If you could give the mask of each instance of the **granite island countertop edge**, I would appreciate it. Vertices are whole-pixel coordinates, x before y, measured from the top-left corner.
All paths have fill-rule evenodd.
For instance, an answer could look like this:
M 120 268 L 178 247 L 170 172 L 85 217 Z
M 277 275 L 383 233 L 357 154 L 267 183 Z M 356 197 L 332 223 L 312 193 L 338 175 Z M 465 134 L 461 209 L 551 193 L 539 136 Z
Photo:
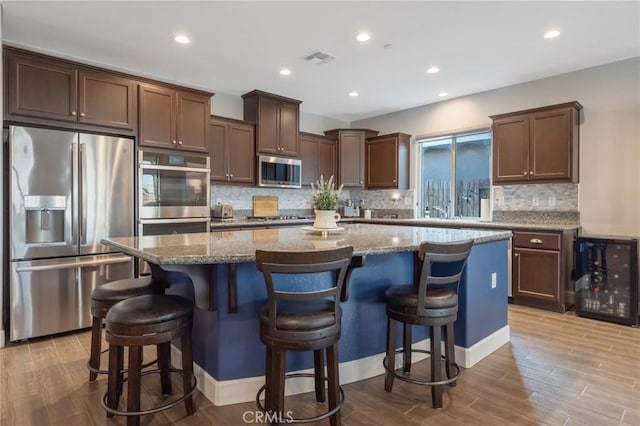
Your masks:
M 101 241 L 125 253 L 153 263 L 162 265 L 215 264 L 251 262 L 255 260 L 256 244 L 248 239 L 242 248 L 236 250 L 221 248 L 215 253 L 207 253 L 203 252 L 187 253 L 185 248 L 194 248 L 190 245 L 171 243 L 176 239 L 216 238 L 216 231 L 211 233 L 140 237 L 105 238 Z M 427 228 L 435 232 L 449 232 L 455 235 L 459 232 L 461 236 L 449 237 L 451 241 L 467 238 L 473 238 L 475 244 L 479 244 L 508 239 L 513 235 L 510 231 L 500 230 L 465 230 L 442 228 Z M 366 245 L 357 243 L 353 244 L 346 243 L 354 246 L 354 256 L 361 256 L 416 251 L 420 245 L 416 242 L 406 242 L 399 245 L 385 244 Z M 235 233 L 247 233 L 260 232 L 269 230 L 245 230 L 241 231 L 225 231 L 232 239 Z M 411 229 L 411 226 L 400 227 L 387 225 L 386 229 L 400 228 Z M 365 226 L 379 226 L 384 224 L 361 224 Z M 297 228 L 285 228 L 291 232 L 296 232 Z M 143 241 L 148 245 L 144 248 L 139 248 Z M 211 248 L 203 247 L 201 251 L 211 251 Z M 148 247 L 149 241 L 158 242 Z M 441 234 L 437 237 L 448 239 Z M 315 248 L 315 250 L 322 250 L 327 248 Z M 318 236 L 317 240 L 321 242 L 322 238 Z M 286 246 L 280 249 L 287 250 Z M 246 236 L 248 234 L 237 234 Z M 316 238 L 310 235 L 311 239 Z M 356 238 L 358 234 L 353 234 Z M 283 245 L 287 241 L 282 241 Z

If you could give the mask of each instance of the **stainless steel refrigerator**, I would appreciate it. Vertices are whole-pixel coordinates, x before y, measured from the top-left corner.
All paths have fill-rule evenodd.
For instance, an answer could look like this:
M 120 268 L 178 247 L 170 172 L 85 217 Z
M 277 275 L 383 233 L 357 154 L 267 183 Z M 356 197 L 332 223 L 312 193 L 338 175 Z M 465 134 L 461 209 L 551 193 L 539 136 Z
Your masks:
M 11 126 L 9 130 L 9 186 L 10 190 L 9 235 L 10 281 L 9 294 L 9 325 L 11 341 L 52 334 L 91 326 L 90 297 L 92 289 L 107 282 L 133 276 L 133 259 L 101 244 L 101 238 L 134 235 L 134 143 L 132 139 L 45 129 Z

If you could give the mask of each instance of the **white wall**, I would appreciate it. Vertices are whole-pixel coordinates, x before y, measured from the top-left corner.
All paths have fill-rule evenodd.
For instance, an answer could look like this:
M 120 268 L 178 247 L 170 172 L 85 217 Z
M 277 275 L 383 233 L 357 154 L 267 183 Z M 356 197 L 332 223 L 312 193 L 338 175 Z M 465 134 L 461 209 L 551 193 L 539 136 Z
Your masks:
M 489 128 L 491 124 L 489 115 L 577 100 L 583 105 L 580 130 L 580 167 L 579 206 L 581 222 L 584 233 L 640 236 L 640 57 L 631 59 L 499 89 L 419 107 L 351 123 L 351 127 L 376 129 L 383 133 L 400 131 L 414 135 L 432 135 L 468 129 Z M 412 151 L 411 182 L 415 182 L 415 151 Z
M 349 122 L 326 117 L 304 112 L 303 107 L 301 105 L 300 120 L 300 131 L 318 134 L 323 134 L 323 131 L 338 128 L 350 128 Z M 211 112 L 214 115 L 243 120 L 243 101 L 242 97 L 221 93 L 217 93 L 212 97 L 211 104 Z

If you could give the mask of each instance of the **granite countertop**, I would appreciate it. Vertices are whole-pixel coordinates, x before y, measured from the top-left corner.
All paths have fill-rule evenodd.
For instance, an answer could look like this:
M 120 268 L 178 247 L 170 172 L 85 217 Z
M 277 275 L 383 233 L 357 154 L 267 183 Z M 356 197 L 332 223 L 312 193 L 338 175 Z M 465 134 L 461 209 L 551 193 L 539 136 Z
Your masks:
M 520 222 L 492 221 L 484 222 L 479 220 L 469 219 L 457 219 L 415 218 L 409 219 L 387 218 L 378 218 L 366 219 L 354 217 L 344 217 L 338 224 L 355 223 L 386 224 L 391 225 L 414 226 L 426 227 L 430 226 L 458 228 L 501 229 L 518 230 L 518 229 L 564 231 L 576 230 L 580 228 L 580 223 L 544 222 Z M 304 225 L 311 225 L 313 222 L 313 218 L 277 220 L 238 219 L 218 221 L 211 221 L 211 231 L 238 228 L 251 228 Z
M 543 230 L 564 231 L 580 229 L 580 225 L 576 223 L 534 223 L 490 221 L 486 222 L 478 220 L 468 219 L 439 219 L 431 218 L 397 219 L 387 219 L 358 219 L 357 222 L 362 223 L 389 224 L 415 226 L 446 226 L 458 228 L 462 227 L 466 228 L 499 229 L 520 229 Z
M 271 226 L 306 225 L 313 224 L 314 218 L 281 219 L 268 219 L 264 220 L 260 219 L 250 219 L 244 218 L 242 219 L 228 219 L 218 220 L 212 219 L 211 224 L 211 230 L 221 229 L 259 227 Z
M 355 223 L 343 225 L 343 231 L 326 235 L 305 231 L 302 227 L 294 228 L 279 228 L 233 231 L 216 231 L 208 233 L 162 235 L 154 236 L 106 238 L 101 241 L 129 254 L 157 264 L 202 264 L 233 263 L 255 261 L 255 249 L 266 249 L 300 251 L 305 250 L 322 250 L 344 246 L 354 246 L 354 255 L 370 255 L 400 252 L 416 251 L 422 241 L 449 242 L 473 238 L 476 244 L 500 240 L 509 239 L 512 235 L 511 231 L 469 230 L 407 226 L 393 226 L 374 224 Z

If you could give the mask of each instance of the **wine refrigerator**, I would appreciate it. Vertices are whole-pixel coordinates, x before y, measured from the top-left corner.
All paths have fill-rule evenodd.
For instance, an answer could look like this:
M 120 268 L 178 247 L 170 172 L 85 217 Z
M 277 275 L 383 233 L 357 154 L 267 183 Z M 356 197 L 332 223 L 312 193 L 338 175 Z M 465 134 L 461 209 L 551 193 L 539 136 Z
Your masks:
M 614 237 L 594 237 L 582 236 L 577 238 L 575 247 L 576 307 L 576 315 L 633 326 L 638 326 L 639 301 L 638 284 L 638 239 L 634 238 Z

